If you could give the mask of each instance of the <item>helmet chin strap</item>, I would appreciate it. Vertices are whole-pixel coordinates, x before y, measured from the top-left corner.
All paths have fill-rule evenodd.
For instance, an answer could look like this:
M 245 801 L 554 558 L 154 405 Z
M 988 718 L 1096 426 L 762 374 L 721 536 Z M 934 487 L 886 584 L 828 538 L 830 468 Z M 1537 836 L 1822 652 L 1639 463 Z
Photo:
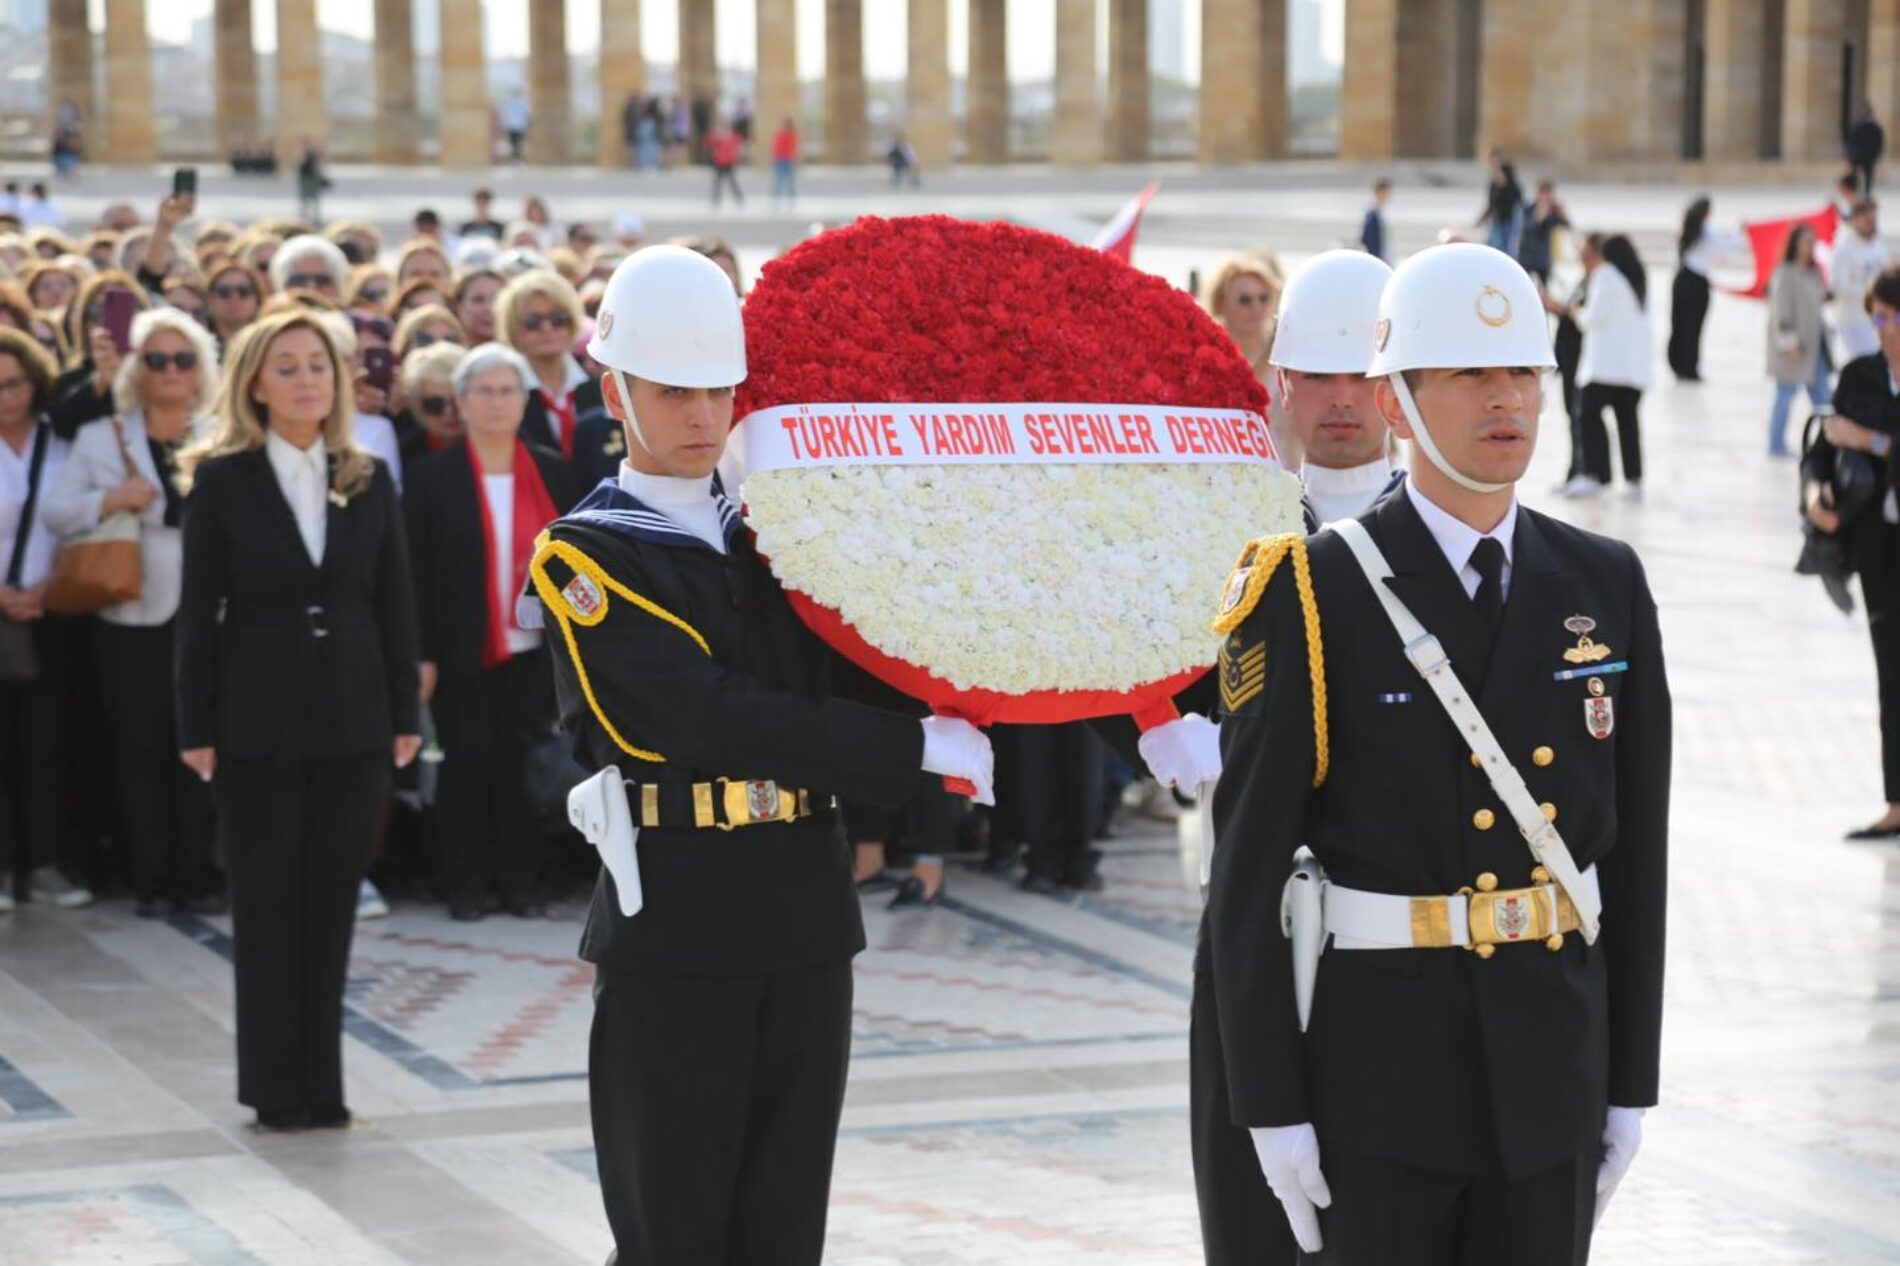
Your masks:
M 1508 483 L 1493 483 L 1476 480 L 1455 469 L 1441 452 L 1424 422 L 1402 373 L 1394 373 L 1387 376 L 1396 396 L 1414 431 L 1413 441 L 1441 473 L 1459 486 L 1475 493 L 1488 494 L 1502 491 L 1512 486 Z
M 628 382 L 620 369 L 608 367 L 606 371 L 614 381 L 622 403 L 625 423 L 640 446 L 651 456 L 655 456 L 643 433 L 632 405 L 632 398 Z

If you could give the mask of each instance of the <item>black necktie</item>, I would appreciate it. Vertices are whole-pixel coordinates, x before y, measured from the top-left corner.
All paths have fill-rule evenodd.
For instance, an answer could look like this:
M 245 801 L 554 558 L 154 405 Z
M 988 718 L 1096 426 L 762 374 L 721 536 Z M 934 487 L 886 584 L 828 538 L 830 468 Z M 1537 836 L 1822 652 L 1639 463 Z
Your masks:
M 1488 631 L 1494 634 L 1501 621 L 1504 605 L 1503 573 L 1506 563 L 1504 548 L 1498 540 L 1488 536 L 1480 539 L 1470 556 L 1469 564 L 1480 576 L 1480 582 L 1472 598 L 1481 620 Z

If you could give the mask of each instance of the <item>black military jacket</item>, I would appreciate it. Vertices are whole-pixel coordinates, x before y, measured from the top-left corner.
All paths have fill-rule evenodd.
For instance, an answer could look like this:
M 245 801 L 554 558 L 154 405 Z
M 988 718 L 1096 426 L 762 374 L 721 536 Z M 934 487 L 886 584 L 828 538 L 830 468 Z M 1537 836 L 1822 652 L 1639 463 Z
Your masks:
M 1308 845 L 1337 885 L 1406 896 L 1453 894 L 1490 871 L 1505 889 L 1530 886 L 1535 859 L 1430 689 L 1404 657 L 1398 638 L 1344 541 L 1330 533 L 1310 539 L 1312 581 L 1320 618 L 1329 755 L 1326 781 L 1314 790 L 1317 753 L 1305 623 L 1288 562 L 1222 648 L 1229 713 L 1222 726 L 1223 769 L 1212 806 L 1218 834 L 1207 913 L 1228 1080 L 1236 1125 L 1316 1124 L 1323 1144 L 1430 1168 L 1520 1177 L 1598 1147 L 1606 1103 L 1640 1108 L 1656 1102 L 1662 990 L 1671 714 L 1657 617 L 1640 562 L 1627 546 L 1519 509 L 1507 606 L 1493 649 L 1472 602 L 1407 496 L 1392 496 L 1361 519 L 1391 562 L 1393 590 L 1438 638 L 1536 800 L 1548 805 L 1578 866 L 1597 865 L 1604 900 L 1600 940 L 1592 947 L 1574 933 L 1553 953 L 1541 941 L 1500 946 L 1488 961 L 1461 949 L 1334 950 L 1322 956 L 1308 1033 L 1300 1034 L 1279 901 L 1295 849 Z M 1579 614 L 1597 621 L 1590 637 L 1612 653 L 1581 671 L 1563 655 L 1579 641 L 1564 621 Z
M 915 717 L 832 696 L 833 655 L 797 618 L 727 504 L 729 554 L 722 555 L 607 481 L 551 528 L 533 564 L 534 583 L 545 603 L 563 723 L 577 735 L 578 755 L 590 769 L 615 764 L 633 781 L 775 780 L 782 788 L 807 790 L 816 805 L 835 795 L 891 807 L 906 801 L 922 779 L 922 730 Z M 798 821 L 719 829 L 642 829 L 637 846 L 646 908 L 631 919 L 620 915 L 611 877 L 602 870 L 580 951 L 584 959 L 613 968 L 671 974 L 734 974 L 773 971 L 848 957 L 865 946 L 860 910 L 838 813 L 830 808 Z

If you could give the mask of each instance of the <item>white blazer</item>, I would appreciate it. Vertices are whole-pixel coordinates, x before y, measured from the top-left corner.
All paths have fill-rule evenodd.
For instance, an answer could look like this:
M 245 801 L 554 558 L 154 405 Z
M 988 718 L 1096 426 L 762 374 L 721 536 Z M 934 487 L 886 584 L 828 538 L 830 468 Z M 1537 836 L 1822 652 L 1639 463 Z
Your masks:
M 1590 274 L 1585 301 L 1576 320 L 1584 335 L 1578 370 L 1578 384 L 1633 387 L 1644 391 L 1651 385 L 1654 352 L 1649 315 L 1626 278 L 1614 267 L 1605 262 Z
M 182 531 L 164 524 L 165 503 L 161 478 L 151 456 L 142 412 L 135 411 L 121 419 L 126 447 L 137 475 L 162 489 L 140 516 L 141 591 L 136 599 L 102 609 L 100 618 L 109 623 L 126 626 L 158 626 L 170 621 L 179 606 L 182 572 Z M 125 464 L 109 417 L 82 425 L 73 442 L 71 454 L 54 486 L 44 493 L 42 511 L 46 525 L 64 540 L 78 536 L 99 527 L 104 496 L 127 477 Z M 204 416 L 193 421 L 192 435 L 200 435 L 212 420 Z

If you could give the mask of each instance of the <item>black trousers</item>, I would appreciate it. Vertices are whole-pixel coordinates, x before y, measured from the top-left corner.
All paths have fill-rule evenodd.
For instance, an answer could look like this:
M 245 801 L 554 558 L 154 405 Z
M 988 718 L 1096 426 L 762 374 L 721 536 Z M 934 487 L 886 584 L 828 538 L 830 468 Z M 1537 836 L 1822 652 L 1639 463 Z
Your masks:
M 1093 729 L 1082 722 L 1062 725 L 1026 725 L 1019 728 L 1023 830 L 1028 843 L 1027 866 L 1031 874 L 1079 886 L 1092 875 L 1100 859 L 1092 844 L 1100 825 L 1104 765 L 1102 741 Z
M 1553 348 L 1562 387 L 1564 408 L 1569 424 L 1571 444 L 1571 457 L 1566 479 L 1573 478 L 1581 472 L 1582 439 L 1581 434 L 1581 394 L 1577 379 L 1582 343 L 1582 331 L 1568 316 L 1559 317 L 1553 342 Z
M 1668 363 L 1678 378 L 1692 379 L 1699 377 L 1700 340 L 1710 301 L 1710 283 L 1706 277 L 1688 268 L 1679 268 L 1672 283 L 1671 333 L 1668 343 Z
M 1266 1184 L 1248 1131 L 1232 1121 L 1209 948 L 1204 917 L 1195 955 L 1190 1028 L 1190 1121 L 1193 1164 L 1206 1266 L 1295 1266 L 1300 1252 L 1282 1207 Z
M 942 856 L 954 847 L 956 826 L 963 809 L 963 801 L 946 790 L 939 779 L 927 779 L 904 806 L 894 809 L 848 801 L 841 804 L 847 839 L 853 844 L 884 843 L 886 864 L 893 866 L 920 855 Z
M 848 1065 L 853 980 L 850 960 L 756 976 L 665 976 L 599 969 L 589 1061 L 590 1103 L 601 1187 L 621 1266 L 818 1266 L 822 1256 L 832 1167 Z
M 236 983 L 239 1102 L 257 1109 L 296 1109 L 344 1104 L 341 1052 L 342 1001 L 359 884 L 368 865 L 392 769 L 389 752 L 282 763 L 221 758 L 213 786 L 223 852 L 230 870 Z
M 1580 423 L 1581 471 L 1604 483 L 1611 480 L 1609 438 L 1602 418 L 1607 407 L 1615 416 L 1624 479 L 1631 484 L 1640 483 L 1643 473 L 1638 407 L 1642 392 L 1633 387 L 1592 383 L 1583 385 Z
M 430 705 L 443 755 L 433 813 L 439 876 L 450 899 L 476 902 L 496 889 L 507 902 L 532 900 L 542 862 L 538 834 L 524 779 L 526 751 L 533 741 L 547 733 L 557 713 L 549 654 L 544 648 L 516 655 L 494 668 L 443 674 Z
M 1862 569 L 1860 577 L 1875 659 L 1879 705 L 1884 793 L 1889 804 L 1900 804 L 1900 566 L 1887 566 L 1876 570 Z M 1900 564 L 1900 525 L 1868 524 L 1862 531 L 1880 531 L 1888 535 L 1886 546 L 1890 557 Z M 1868 513 L 1879 514 L 1878 507 Z
M 1334 1203 L 1318 1215 L 1326 1251 L 1299 1258 L 1310 1266 L 1495 1266 L 1506 1262 L 1540 1266 L 1586 1266 L 1594 1220 L 1597 1156 L 1577 1156 L 1538 1174 L 1512 1182 L 1500 1175 L 1473 1176 L 1418 1169 L 1385 1159 L 1365 1156 L 1322 1142 L 1321 1163 Z
M 66 679 L 73 662 L 69 622 L 41 618 L 32 624 L 38 672 L 32 680 L 0 682 L 0 881 L 11 894 L 16 875 L 23 879 L 36 867 L 61 862 L 66 826 L 63 744 L 67 724 Z
M 144 899 L 186 899 L 216 892 L 219 882 L 212 864 L 213 811 L 210 789 L 180 761 L 172 677 L 173 624 L 139 627 L 101 623 L 96 627 L 94 641 L 113 748 L 118 833 L 125 850 L 127 879 L 135 896 Z
M 713 175 L 712 198 L 714 207 L 720 206 L 723 189 L 729 188 L 736 203 L 743 206 L 744 196 L 738 181 L 735 168 L 724 166 L 714 165 L 712 169 Z

